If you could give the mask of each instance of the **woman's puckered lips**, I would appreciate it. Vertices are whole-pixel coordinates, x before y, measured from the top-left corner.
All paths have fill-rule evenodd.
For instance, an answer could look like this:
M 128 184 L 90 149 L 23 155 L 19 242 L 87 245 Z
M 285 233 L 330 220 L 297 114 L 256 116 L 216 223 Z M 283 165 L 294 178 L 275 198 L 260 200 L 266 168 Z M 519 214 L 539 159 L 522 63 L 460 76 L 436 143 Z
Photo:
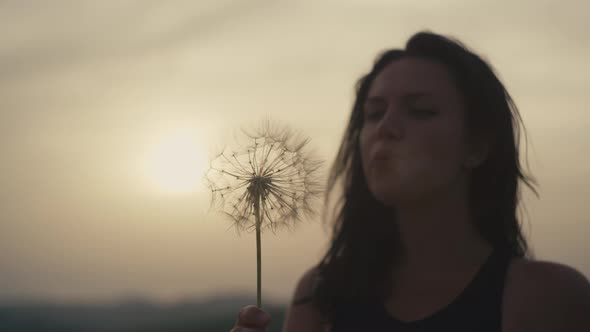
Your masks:
M 394 157 L 393 149 L 390 147 L 380 144 L 381 145 L 376 145 L 372 152 L 370 156 L 370 160 L 373 161 L 386 160 L 390 159 Z

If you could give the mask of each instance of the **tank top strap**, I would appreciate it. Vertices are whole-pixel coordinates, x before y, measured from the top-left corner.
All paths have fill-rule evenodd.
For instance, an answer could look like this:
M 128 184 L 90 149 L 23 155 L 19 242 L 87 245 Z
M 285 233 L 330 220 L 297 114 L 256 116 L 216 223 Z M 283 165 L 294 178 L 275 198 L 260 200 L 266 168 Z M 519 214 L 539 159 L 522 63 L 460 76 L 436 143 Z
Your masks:
M 503 289 L 505 277 L 508 268 L 513 255 L 505 250 L 503 249 L 495 248 L 477 274 L 464 291 L 461 297 L 468 301 L 471 301 L 479 299 L 483 296 L 494 296 L 500 294 Z

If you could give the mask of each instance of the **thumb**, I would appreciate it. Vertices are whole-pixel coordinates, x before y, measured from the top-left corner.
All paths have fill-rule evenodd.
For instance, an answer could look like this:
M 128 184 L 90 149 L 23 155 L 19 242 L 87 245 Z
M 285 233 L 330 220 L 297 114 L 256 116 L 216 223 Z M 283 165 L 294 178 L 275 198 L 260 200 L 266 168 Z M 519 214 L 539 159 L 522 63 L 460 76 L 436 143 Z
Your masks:
M 242 324 L 248 327 L 267 327 L 271 320 L 270 314 L 255 306 L 251 305 L 243 308 L 239 311 L 238 321 Z

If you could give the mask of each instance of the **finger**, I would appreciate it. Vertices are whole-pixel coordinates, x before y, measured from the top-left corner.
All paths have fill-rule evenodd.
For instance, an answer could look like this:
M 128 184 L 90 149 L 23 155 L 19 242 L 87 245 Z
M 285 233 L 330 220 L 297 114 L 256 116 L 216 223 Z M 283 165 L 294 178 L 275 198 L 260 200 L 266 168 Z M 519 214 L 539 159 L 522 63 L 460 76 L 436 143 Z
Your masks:
M 242 308 L 239 313 L 236 326 L 251 327 L 263 327 L 267 326 L 270 322 L 271 318 L 269 314 L 257 307 L 253 305 L 249 305 Z

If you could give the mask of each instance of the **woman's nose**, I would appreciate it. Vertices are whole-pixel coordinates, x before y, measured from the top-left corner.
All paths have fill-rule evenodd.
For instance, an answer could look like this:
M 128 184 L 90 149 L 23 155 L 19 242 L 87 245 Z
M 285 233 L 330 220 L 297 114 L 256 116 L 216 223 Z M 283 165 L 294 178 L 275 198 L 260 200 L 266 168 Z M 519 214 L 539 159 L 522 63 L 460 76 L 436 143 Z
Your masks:
M 404 133 L 404 126 L 403 121 L 399 107 L 393 105 L 389 105 L 387 109 L 382 117 L 378 123 L 376 128 L 378 137 L 389 138 L 395 138 L 399 139 L 403 137 Z

